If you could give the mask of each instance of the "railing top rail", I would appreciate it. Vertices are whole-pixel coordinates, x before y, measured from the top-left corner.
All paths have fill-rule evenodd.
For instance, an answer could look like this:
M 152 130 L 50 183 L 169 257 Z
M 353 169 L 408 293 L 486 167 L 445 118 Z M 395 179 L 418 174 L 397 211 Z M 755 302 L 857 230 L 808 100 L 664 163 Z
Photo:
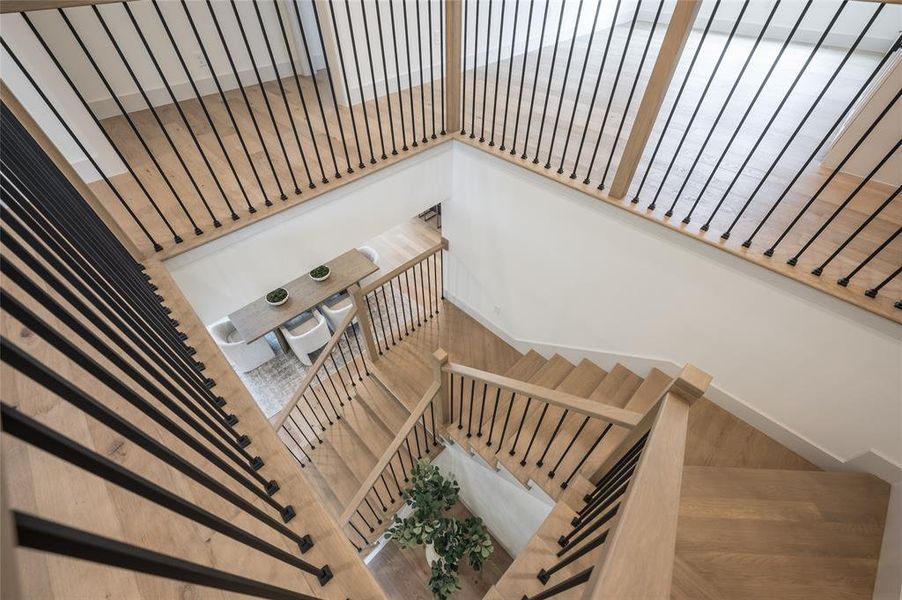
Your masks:
M 273 425 L 276 430 L 280 428 L 292 410 L 300 400 L 303 394 L 312 382 L 316 375 L 339 342 L 345 331 L 357 315 L 359 308 L 355 307 L 345 318 L 335 330 L 327 345 L 323 348 L 315 362 L 308 370 L 301 385 L 288 403 L 276 416 L 273 420 Z
M 429 256 L 447 247 L 447 243 L 444 239 L 432 246 L 382 275 L 372 282 L 361 287 L 362 294 L 367 294 L 405 271 Z
M 360 486 L 358 490 L 341 515 L 339 521 L 339 525 L 343 526 L 348 523 L 352 516 L 388 465 L 395 453 L 419 421 L 420 417 L 439 392 L 441 387 L 440 382 L 433 382 L 425 393 L 412 410 L 409 416 L 396 435 Z
M 514 393 L 519 394 L 588 416 L 597 418 L 625 428 L 631 429 L 638 425 L 642 418 L 640 413 L 620 408 L 600 402 L 591 401 L 563 392 L 524 382 L 493 373 L 488 372 L 455 363 L 451 363 L 442 369 L 447 372 L 476 379 Z

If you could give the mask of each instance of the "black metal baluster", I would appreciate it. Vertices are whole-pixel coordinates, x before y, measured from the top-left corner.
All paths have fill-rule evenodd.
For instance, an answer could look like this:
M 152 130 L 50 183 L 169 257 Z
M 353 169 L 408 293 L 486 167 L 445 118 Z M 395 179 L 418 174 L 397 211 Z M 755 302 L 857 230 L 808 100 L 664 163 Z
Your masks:
M 197 152 L 200 156 L 209 174 L 228 209 L 232 220 L 238 220 L 239 216 L 235 212 L 216 174 L 198 140 L 178 100 L 172 90 L 168 80 L 160 66 L 155 56 L 130 8 L 128 3 L 123 3 L 122 5 L 153 65 L 155 70 L 168 94 L 188 133 Z M 214 227 L 219 221 L 214 217 Z
M 632 18 L 623 50 L 621 54 L 620 59 L 606 107 L 602 120 L 601 126 L 587 171 L 586 176 L 583 183 L 588 185 L 601 142 L 603 138 L 611 108 L 620 82 L 620 77 L 632 40 L 641 5 L 641 1 L 636 4 L 636 10 Z
M 377 295 L 379 290 L 382 292 L 383 300 L 385 307 L 385 317 L 388 324 L 388 328 L 391 339 L 392 345 L 396 345 L 396 341 L 392 325 L 390 309 L 385 291 L 385 284 L 377 288 Z
M 328 183 L 318 144 L 299 77 L 294 55 L 287 33 L 278 3 L 273 2 L 273 10 L 276 15 L 282 41 L 289 59 L 289 64 L 300 101 L 314 153 L 321 175 L 322 184 Z M 253 4 L 266 48 L 272 64 L 275 78 L 283 99 L 283 104 L 294 134 L 296 142 L 311 188 L 314 187 L 304 151 L 295 124 L 293 112 L 289 106 L 287 97 L 261 14 L 258 0 L 253 0 Z M 302 35 L 304 48 L 306 46 L 303 24 L 299 21 L 298 25 Z M 340 177 L 336 163 L 335 170 L 335 176 Z M 327 137 L 331 151 L 331 140 Z M 313 72 L 313 65 L 310 61 L 311 72 Z M 332 157 L 334 163 L 334 151 Z
M 319 417 L 316 413 L 307 396 L 307 391 L 313 391 L 308 389 L 309 390 L 305 390 L 301 397 L 305 402 L 311 413 L 317 422 L 320 427 L 321 431 L 326 431 L 326 427 L 322 423 Z M 315 396 L 315 398 L 318 403 L 318 400 Z M 322 406 L 321 409 L 322 411 Z M 303 415 L 303 411 L 302 412 Z M 318 437 L 319 440 L 319 436 Z
M 471 98 L 471 108 L 470 115 L 471 119 L 469 139 L 474 139 L 475 135 L 476 91 L 478 78 L 477 74 L 478 66 L 478 56 L 479 24 L 480 0 L 475 0 L 476 7 L 475 10 L 474 36 L 473 55 L 473 82 Z
M 514 456 L 516 453 L 516 448 L 518 444 L 522 431 L 524 423 L 529 411 L 532 401 L 532 397 L 527 397 L 527 402 L 522 415 L 517 431 L 514 441 L 509 451 L 509 455 Z M 512 404 L 513 402 L 513 396 L 512 398 Z
M 403 321 L 405 335 L 410 336 L 410 331 L 407 322 L 407 317 L 404 310 L 404 306 L 403 297 L 401 293 L 401 284 L 399 276 L 389 281 L 392 294 L 393 302 L 395 303 L 396 319 L 398 314 L 397 307 L 397 301 L 399 297 L 402 297 L 400 304 L 401 306 L 399 322 L 399 333 L 400 331 L 400 325 Z M 398 281 L 398 290 L 396 294 L 394 284 L 396 278 Z
M 523 92 L 525 85 L 525 73 L 528 60 L 528 54 L 534 4 L 535 0 L 530 0 L 525 38 L 523 59 L 518 87 L 519 87 L 518 94 L 516 115 L 514 121 L 514 129 L 510 152 L 511 155 L 516 155 L 516 142 L 519 129 L 520 116 L 522 104 Z M 513 64 L 514 47 L 512 42 L 511 63 Z M 509 78 L 508 89 L 510 85 L 510 72 Z M 505 121 L 506 123 L 507 114 L 505 114 Z
M 542 114 L 537 142 L 533 164 L 538 164 L 541 145 L 547 113 L 547 111 L 554 74 L 560 39 L 560 33 L 562 28 L 563 18 L 566 3 L 561 2 L 561 10 L 559 14 L 551 63 L 548 76 L 548 84 L 546 88 Z M 579 0 L 578 8 L 578 12 L 576 20 L 577 27 L 583 4 L 583 0 Z M 564 91 L 566 86 L 566 77 L 563 84 Z M 563 89 L 560 96 L 563 101 Z
M 594 567 L 594 566 L 586 569 L 535 595 L 531 596 L 524 595 L 522 600 L 545 600 L 588 582 Z
M 586 452 L 582 458 L 565 481 L 561 483 L 561 488 L 566 489 L 573 478 L 608 432 L 611 429 L 612 425 L 608 423 L 592 445 Z
M 697 197 L 687 217 L 690 218 L 699 201 L 713 178 L 722 161 L 742 127 L 773 72 L 811 3 L 809 1 L 772 63 L 754 96 L 748 105 L 739 123 L 736 127 L 722 154 Z M 773 111 L 770 119 L 765 126 L 759 139 L 763 139 L 763 135 L 768 129 L 806 71 L 808 66 L 831 29 L 832 25 L 839 16 L 839 12 L 837 12 L 830 24 L 824 31 L 822 35 L 784 94 L 778 107 Z M 715 209 L 700 229 L 705 232 L 709 229 L 711 220 L 721 206 L 719 202 Z M 745 168 L 752 153 L 749 153 L 739 170 L 737 174 Z M 876 18 L 876 13 L 872 18 Z
M 427 15 L 428 25 L 427 29 L 428 33 L 429 55 L 430 79 L 430 98 L 431 120 L 432 130 L 431 139 L 437 139 L 436 128 L 435 105 L 435 82 L 434 59 L 433 25 L 434 23 L 432 9 L 433 0 L 427 0 Z
M 325 417 L 329 426 L 333 426 L 334 424 L 329 413 L 325 409 L 311 381 L 311 383 L 305 392 L 308 391 L 313 395 L 314 399 Z M 318 375 L 315 375 L 320 386 L 321 391 L 326 395 L 327 400 L 331 401 Z
M 403 496 L 402 489 L 400 485 L 392 462 L 389 460 L 388 466 L 390 470 L 392 478 L 396 486 L 397 492 L 399 497 Z
M 501 5 L 501 14 L 499 26 L 498 41 L 498 50 L 496 60 L 496 71 L 494 87 L 494 96 L 492 106 L 492 126 L 491 128 L 489 146 L 494 148 L 495 142 L 495 134 L 499 83 L 501 64 L 501 56 L 504 28 L 505 6 L 506 0 L 502 0 Z M 515 7 L 515 18 L 516 16 L 516 5 Z M 512 42 L 512 53 L 514 47 Z M 503 134 L 502 136 L 502 146 L 503 144 Z
M 405 483 L 409 482 L 409 478 L 405 467 L 402 455 L 399 448 L 395 453 L 398 458 L 402 470 L 403 480 Z
M 385 479 L 384 470 L 383 473 L 380 473 L 380 479 L 382 483 L 385 490 L 389 497 L 389 503 L 394 504 L 396 500 L 391 492 L 387 483 Z
M 683 76 L 682 82 L 671 106 L 652 154 L 634 197 L 631 199 L 631 203 L 638 204 L 640 196 L 664 139 L 666 138 L 669 127 L 683 94 L 705 42 L 716 15 L 721 4 L 721 0 L 716 0 L 711 14 L 708 19 L 688 66 Z
M 865 177 L 847 197 L 837 207 L 817 230 L 793 256 L 786 263 L 795 266 L 802 255 L 848 205 L 852 200 L 874 176 L 895 154 L 902 144 L 901 138 L 884 157 Z M 865 225 L 875 218 L 899 193 L 899 187 L 880 207 L 878 207 L 875 211 L 853 235 L 857 235 Z M 832 260 L 838 252 L 832 255 L 828 260 Z
M 440 45 L 440 82 L 441 110 L 441 135 L 446 135 L 446 119 L 445 96 L 445 80 L 446 76 L 445 69 L 445 23 L 444 2 L 439 1 L 439 21 L 440 33 L 439 37 Z
M 272 175 L 273 179 L 278 187 L 281 200 L 286 201 L 287 197 L 277 174 L 267 146 L 253 109 L 239 76 L 237 67 L 235 63 L 228 43 L 223 32 L 210 0 L 206 0 L 206 5 L 227 59 L 232 73 L 236 81 L 236 86 L 242 97 L 255 132 L 259 140 Z M 186 0 L 182 0 L 186 14 L 190 15 Z M 202 44 L 200 36 L 195 31 L 198 41 Z M 267 206 L 272 206 L 271 201 L 267 198 Z M 227 101 L 223 95 L 223 102 L 228 106 Z M 235 124 L 236 131 L 239 128 Z M 211 67 L 211 72 L 215 71 Z
M 492 414 L 488 438 L 486 443 L 487 447 L 491 447 L 492 443 L 492 439 L 500 396 L 501 388 L 496 388 L 496 392 Z
M 374 516 L 376 521 L 378 525 L 382 525 L 383 521 L 382 519 L 373 507 L 368 498 L 364 496 L 363 500 L 366 505 Z
M 637 85 L 656 31 L 664 3 L 663 0 L 659 3 L 637 70 L 636 76 L 633 80 L 627 100 L 622 112 L 620 123 L 614 137 L 609 156 L 606 163 L 599 185 L 597 189 L 603 190 L 606 179 L 613 160 L 614 154 L 618 145 L 623 128 L 633 100 Z
M 316 372 L 314 376 L 321 388 L 335 416 L 336 420 L 341 420 L 341 415 L 335 407 L 332 398 L 320 377 L 320 372 L 329 381 L 332 388 L 336 399 L 338 399 L 341 405 L 341 396 L 335 383 L 332 375 L 330 375 L 327 367 L 325 361 L 324 362 L 322 368 Z M 342 384 L 344 383 L 342 379 Z
M 496 454 L 502 449 L 505 436 L 512 411 L 515 394 L 512 392 L 510 398 L 508 402 L 508 407 L 499 441 L 498 446 L 495 451 Z
M 595 13 L 593 19 L 593 24 L 588 38 L 585 55 L 576 90 L 573 101 L 573 109 L 564 142 L 559 166 L 557 170 L 557 174 L 563 174 L 563 168 L 575 118 L 576 110 L 578 106 L 586 71 L 588 66 L 593 41 L 598 25 L 598 20 L 603 0 L 598 0 Z M 548 156 L 548 164 L 550 164 L 552 154 L 554 146 L 554 141 L 557 130 L 557 118 L 559 118 L 564 96 L 562 91 L 559 107 Z M 572 56 L 573 50 L 576 40 L 575 34 L 572 42 L 570 54 Z M 565 86 L 568 79 L 565 75 Z M 568 71 L 570 60 L 568 57 Z
M 864 295 L 871 298 L 875 298 L 883 287 L 902 273 L 902 267 L 901 267 L 887 277 L 881 282 L 875 286 L 866 290 Z M 899 309 L 898 301 L 895 306 Z
M 527 126 L 523 146 L 523 151 L 520 158 L 524 160 L 527 159 L 527 152 L 529 144 L 529 136 L 533 120 L 532 116 L 534 107 L 536 91 L 539 85 L 539 75 L 541 71 L 541 59 L 544 46 L 545 33 L 550 2 L 546 1 L 543 16 L 539 39 L 540 40 L 536 63 L 534 80 L 529 108 L 526 114 Z M 529 38 L 527 35 L 526 44 L 526 50 L 528 55 Z M 524 70 L 525 68 L 526 55 L 524 58 Z M 521 80 L 521 87 L 525 82 Z
M 394 0 L 388 1 L 392 36 L 392 42 L 395 66 L 396 78 L 396 85 L 402 133 L 401 138 L 403 151 L 409 151 L 407 143 L 403 96 L 401 89 L 401 84 L 400 63 L 397 40 L 396 23 L 394 9 Z M 413 119 L 413 114 L 410 118 Z
M 410 324 L 411 330 L 416 331 L 416 323 L 414 320 L 414 311 L 413 309 L 414 303 L 411 299 L 411 288 L 409 276 L 409 269 L 404 271 L 405 283 L 407 292 L 405 296 L 407 303 L 408 313 L 410 316 Z M 399 287 L 400 285 L 400 278 L 399 280 Z M 418 318 L 418 312 L 417 315 Z
M 485 118 L 487 99 L 487 86 L 490 68 L 489 62 L 490 58 L 490 44 L 492 37 L 491 25 L 492 21 L 492 2 L 489 1 L 487 10 L 488 14 L 487 18 L 486 39 L 485 62 L 485 68 L 483 76 L 483 87 L 482 104 L 481 125 L 479 143 L 485 143 Z M 499 34 L 499 53 L 500 49 L 501 38 Z M 496 76 L 499 67 L 501 66 L 496 64 Z M 502 17 L 503 15 L 503 5 L 502 7 Z
M 338 56 L 340 70 L 348 105 L 348 109 L 358 157 L 358 167 L 361 169 L 365 168 L 362 155 L 356 120 L 354 114 L 343 53 L 339 37 L 337 33 L 337 25 L 335 17 L 334 5 L 330 1 L 329 8 L 335 33 L 335 46 Z M 325 39 L 322 26 L 319 17 L 318 11 L 313 9 L 319 40 L 326 67 L 328 81 L 333 102 L 333 108 L 337 118 L 347 163 L 348 174 L 353 172 L 350 161 L 345 133 L 337 96 L 332 78 L 331 69 L 328 59 L 328 53 L 325 46 Z M 298 3 L 293 3 L 297 12 L 298 11 Z M 297 20 L 301 23 L 299 11 Z
M 428 299 L 425 291 L 425 287 L 422 262 L 421 262 L 414 265 L 414 273 L 419 266 L 419 280 L 421 301 L 423 306 L 423 316 L 425 322 L 432 316 L 431 310 L 427 315 L 428 303 Z
M 476 438 L 482 438 L 482 429 L 484 417 L 487 387 L 487 383 L 483 382 L 483 393 L 480 414 L 477 432 Z
M 683 177 L 683 181 L 677 193 L 671 206 L 664 216 L 670 217 L 673 213 L 674 209 L 691 177 L 694 172 L 699 160 L 706 148 L 731 100 L 756 52 L 767 30 L 780 3 L 775 2 L 767 18 L 761 27 L 756 38 L 728 92 L 717 113 L 688 171 Z M 794 32 L 792 30 L 783 44 L 788 44 Z M 690 216 L 687 214 L 683 221 L 685 225 L 689 223 Z M 839 10 L 834 16 L 834 21 L 839 15 Z M 773 62 L 774 65 L 780 58 L 776 58 Z M 840 6 L 840 12 L 845 3 Z
M 846 55 L 809 108 L 772 162 L 727 229 L 720 237 L 728 239 L 732 231 L 772 172 L 792 143 L 819 103 L 860 40 L 862 34 Z M 844 109 L 838 116 L 820 143 L 812 152 L 803 165 L 807 165 L 817 154 L 822 146 L 830 137 L 835 129 L 844 121 L 845 117 L 858 100 L 892 55 L 902 47 L 902 35 L 886 53 Z M 752 238 L 757 234 L 757 230 L 742 245 L 747 248 L 751 246 Z M 794 183 L 794 178 L 789 185 L 785 188 L 781 196 L 785 195 Z M 768 213 L 759 225 L 758 230 L 769 217 Z M 753 148 L 757 148 L 760 141 L 759 137 Z M 802 171 L 798 171 L 796 178 L 800 176 Z M 780 202 L 779 197 L 774 207 Z
M 364 373 L 369 377 L 370 373 L 367 365 L 362 346 L 361 346 L 357 332 L 352 323 L 349 327 L 352 331 L 355 342 L 358 348 L 359 354 L 360 359 L 364 366 Z
M 186 63 L 182 52 L 178 46 L 168 24 L 159 7 L 158 0 L 152 0 L 152 4 L 174 52 L 196 99 L 227 163 L 247 205 L 250 214 L 257 212 L 250 201 L 246 188 L 228 152 L 227 152 L 220 133 L 194 80 Z M 262 184 L 258 179 L 262 197 L 266 197 Z M 236 126 L 236 132 L 243 144 L 243 139 Z M 251 163 L 249 153 L 246 152 L 249 163 Z
M 96 5 L 92 5 L 92 9 L 98 21 L 126 70 L 129 76 L 164 136 L 169 146 L 192 185 L 197 196 L 201 201 L 212 221 L 213 227 L 220 227 L 221 223 L 214 214 L 195 179 L 173 141 L 139 80 L 112 33 L 100 11 Z M 85 48 L 82 44 L 81 39 L 62 10 L 58 9 L 81 47 Z M 98 68 L 97 72 L 101 79 L 106 78 Z M 88 56 L 92 65 L 96 64 L 92 57 Z M 195 225 L 195 233 L 200 229 Z
M 63 120 L 62 116 L 53 105 L 41 88 L 37 86 L 36 82 L 4 40 L 0 39 L 0 43 L 13 60 L 21 72 L 26 78 L 45 104 L 51 111 L 70 137 L 113 193 L 117 199 L 157 252 L 161 251 L 163 248 L 149 232 L 134 211 L 97 163 L 68 124 Z
M 527 462 L 529 454 L 539 431 L 546 415 L 549 405 L 547 401 L 544 405 L 537 423 L 534 428 L 531 438 L 520 464 L 521 466 L 525 466 Z
M 418 64 L 420 79 L 421 122 L 422 136 L 421 143 L 426 144 L 428 140 L 426 133 L 425 95 L 424 84 L 424 70 L 422 56 L 422 38 L 421 27 L 420 4 L 420 0 L 415 0 L 415 4 L 417 25 L 417 44 Z
M 831 173 L 784 230 L 769 248 L 763 254 L 768 257 L 772 256 L 776 248 L 785 238 L 820 195 L 840 172 L 846 163 L 866 140 L 877 126 L 891 109 L 902 94 L 901 89 L 875 119 L 852 148 L 848 151 L 844 157 L 833 169 Z M 788 264 L 794 265 L 795 261 L 791 258 Z M 801 167 L 800 172 L 807 167 L 807 163 Z M 886 158 L 880 163 L 885 162 Z
M 268 114 L 286 165 L 294 186 L 294 193 L 300 195 L 301 191 L 285 147 L 279 127 L 277 123 L 265 88 L 248 38 L 244 26 L 243 21 L 237 10 L 236 0 L 230 0 L 233 14 L 251 64 L 252 69 Z M 315 188 L 303 151 L 300 150 L 302 160 L 308 179 L 310 189 Z M 293 120 L 289 114 L 289 121 L 296 138 L 299 149 L 300 143 Z M 284 90 L 277 70 L 274 65 L 275 78 L 284 95 Z M 286 111 L 290 112 L 285 100 Z M 264 40 L 268 43 L 264 33 Z M 275 59 L 271 60 L 275 66 Z
M 333 363 L 333 367 L 335 371 L 335 375 L 339 378 L 341 385 L 345 392 L 346 400 L 351 401 L 351 395 L 348 389 L 343 376 L 341 375 L 341 371 L 334 356 L 335 350 L 333 347 L 333 351 L 329 353 L 329 358 Z M 340 407 L 345 407 L 340 395 L 337 395 Z M 354 386 L 352 376 L 351 381 L 352 387 Z
M 460 377 L 460 387 L 458 395 L 458 430 L 462 430 L 463 426 L 462 424 L 463 420 L 463 403 L 464 383 L 464 379 L 462 374 Z M 453 375 L 451 375 L 452 379 L 452 390 L 453 388 Z
M 578 428 L 576 432 L 569 441 L 567 446 L 558 459 L 555 465 L 548 474 L 549 478 L 553 479 L 556 475 L 558 469 L 574 445 L 576 441 L 588 423 L 590 419 L 589 417 L 585 417 L 583 421 Z
M 559 432 L 563 424 L 569 413 L 569 409 L 565 409 L 560 418 L 542 454 L 536 463 L 536 466 L 541 467 L 544 465 L 544 460 Z
M 390 89 L 388 84 L 389 76 L 387 63 L 385 53 L 385 46 L 384 33 L 382 27 L 381 14 L 378 1 L 374 2 L 377 22 L 377 30 L 379 33 L 379 45 L 381 54 L 384 78 L 385 96 L 389 120 L 389 126 L 392 150 L 391 155 L 398 155 L 395 137 L 394 123 L 392 110 Z M 398 101 L 400 105 L 401 100 L 399 95 Z M 375 93 L 375 79 L 374 81 L 374 95 Z
M 382 498 L 379 492 L 376 484 L 375 483 L 371 489 L 384 513 L 388 511 L 388 507 Z
M 608 34 L 602 56 L 601 62 L 591 98 L 589 102 L 589 109 L 574 162 L 571 174 L 569 176 L 570 179 L 576 179 L 580 160 L 589 129 L 589 125 L 594 114 L 595 104 L 607 61 L 611 44 L 616 27 L 613 26 L 608 29 Z M 617 23 L 618 18 L 620 11 L 622 0 L 616 1 L 612 23 Z M 589 184 L 588 172 L 586 178 L 582 183 Z
M 360 7 L 363 23 L 365 43 L 373 90 L 374 101 L 381 148 L 381 160 L 387 159 L 381 113 L 381 109 L 377 92 L 375 70 L 372 54 L 369 30 L 366 13 L 365 4 L 361 2 Z M 361 87 L 362 102 L 366 102 L 364 89 Z M 390 105 L 389 107 L 389 115 L 391 116 Z M 349 23 L 350 21 L 350 12 L 349 14 Z
M 411 118 L 412 140 L 412 147 L 418 147 L 419 145 L 416 130 L 416 116 L 414 102 L 413 89 L 414 85 L 410 49 L 411 40 L 408 19 L 408 15 L 407 0 L 402 0 L 402 9 L 404 20 L 405 46 L 405 50 L 408 72 L 408 93 Z
M 433 446 L 438 444 L 436 424 L 435 423 L 435 417 L 434 404 L 430 403 L 429 407 L 430 411 L 430 418 L 432 427 L 433 441 Z
M 293 2 L 302 44 L 311 73 L 311 77 L 319 111 L 334 169 L 334 176 L 337 180 L 341 175 L 333 146 L 331 134 L 325 112 L 315 68 L 307 39 L 306 33 L 297 2 Z M 342 120 L 337 108 L 337 101 L 331 79 L 331 72 L 328 61 L 328 57 L 323 45 L 323 59 L 325 66 L 327 79 L 329 83 L 335 105 L 335 111 L 347 163 L 348 173 L 354 172 L 351 166 L 344 135 Z M 278 3 L 275 3 L 274 10 L 276 11 L 294 73 L 296 81 L 300 89 L 300 82 L 297 71 L 294 65 L 294 57 L 288 45 L 288 40 Z M 321 45 L 325 42 L 322 37 L 316 6 L 312 11 L 314 15 Z M 311 138 L 315 141 L 311 127 Z
M 847 275 L 837 280 L 837 284 L 844 287 L 848 286 L 850 280 L 874 258 L 896 239 L 902 232 L 902 227 L 899 227 L 896 231 L 883 242 L 873 251 Z
M 373 297 L 375 301 L 376 305 L 377 315 L 382 332 L 383 336 L 383 344 L 387 352 L 389 349 L 389 337 L 386 331 L 381 307 L 378 294 L 378 288 L 373 291 Z
M 471 379 L 470 393 L 469 397 L 468 418 L 467 435 L 466 433 L 467 438 L 472 437 L 472 424 L 474 408 L 474 401 L 475 379 Z
M 373 335 L 377 342 L 377 348 L 380 355 L 382 354 L 382 346 L 379 342 L 379 338 L 375 323 L 376 323 L 375 319 L 373 315 L 372 307 L 369 299 L 369 295 L 365 295 L 365 299 L 370 318 L 370 323 L 373 331 Z M 377 301 L 377 314 L 378 312 L 378 299 Z
M 663 189 L 670 172 L 674 165 L 676 158 L 680 156 L 680 151 L 697 116 L 711 86 L 715 79 L 724 58 L 727 54 L 747 8 L 749 4 L 749 0 L 744 0 L 741 10 L 735 20 L 717 60 L 708 77 L 708 79 L 701 93 L 691 116 L 685 128 L 671 160 L 662 178 L 658 188 L 652 201 L 647 208 L 649 210 L 655 210 L 657 200 Z
M 354 58 L 355 69 L 357 77 L 358 89 L 360 96 L 360 102 L 363 114 L 369 150 L 371 157 L 370 164 L 376 164 L 375 154 L 374 150 L 372 137 L 370 131 L 370 125 L 368 113 L 366 107 L 366 98 L 361 75 L 355 35 L 349 0 L 345 0 L 345 4 L 348 26 L 348 30 L 352 45 L 352 54 Z M 340 34 L 335 16 L 334 5 L 331 1 L 329 4 L 333 23 L 333 27 L 336 39 L 340 39 Z M 353 105 L 350 98 L 350 88 L 347 87 L 347 81 L 345 81 L 345 86 L 348 93 L 349 108 L 353 118 Z M 359 168 L 364 168 L 362 160 Z M 380 136 L 381 134 L 381 121 L 380 123 Z M 344 67 L 342 64 L 342 71 L 344 72 Z
M 357 373 L 358 381 L 362 381 L 362 374 L 360 371 L 353 349 L 350 336 L 348 334 L 348 329 L 353 329 L 353 323 L 349 323 L 348 327 L 343 332 L 342 337 L 348 348 L 348 352 L 351 358 L 350 363 L 345 356 L 344 350 L 341 346 L 341 342 L 338 343 L 340 353 L 345 364 L 346 365 L 353 364 L 355 372 Z M 349 366 L 348 368 L 348 372 L 351 377 L 352 384 L 356 387 L 356 383 L 353 383 L 353 374 L 352 376 Z

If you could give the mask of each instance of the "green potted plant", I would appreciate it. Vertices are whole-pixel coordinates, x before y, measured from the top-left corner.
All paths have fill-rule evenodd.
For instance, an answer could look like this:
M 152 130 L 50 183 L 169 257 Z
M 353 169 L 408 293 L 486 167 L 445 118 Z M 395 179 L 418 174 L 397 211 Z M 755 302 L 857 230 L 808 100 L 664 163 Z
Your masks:
M 309 274 L 311 278 L 315 281 L 320 282 L 326 280 L 330 275 L 331 271 L 329 267 L 324 265 L 321 265 L 311 270 Z
M 289 295 L 287 290 L 283 288 L 278 288 L 266 294 L 265 299 L 268 305 L 275 306 L 279 306 L 283 304 L 287 301 Z
M 395 522 L 385 535 L 406 549 L 421 545 L 426 546 L 426 556 L 431 565 L 431 575 L 428 585 L 436 600 L 447 600 L 459 587 L 459 567 L 461 559 L 466 559 L 474 570 L 480 570 L 494 549 L 491 539 L 481 519 L 474 516 L 462 521 L 444 514 L 459 500 L 459 486 L 456 481 L 444 478 L 436 467 L 424 459 L 418 462 L 411 471 L 412 487 L 402 492 L 406 503 L 413 511 L 411 515 L 403 519 L 396 517 Z

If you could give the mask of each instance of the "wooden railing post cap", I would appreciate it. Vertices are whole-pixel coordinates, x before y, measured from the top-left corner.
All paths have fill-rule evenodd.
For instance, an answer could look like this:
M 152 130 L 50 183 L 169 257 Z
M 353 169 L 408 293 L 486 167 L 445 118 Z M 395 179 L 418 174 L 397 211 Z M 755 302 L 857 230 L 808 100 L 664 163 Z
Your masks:
M 705 394 L 713 378 L 707 373 L 690 364 L 686 364 L 673 384 L 672 389 L 691 403 L 700 398 Z
M 433 357 L 439 365 L 443 365 L 447 364 L 449 360 L 449 355 L 443 348 L 439 348 L 433 353 Z

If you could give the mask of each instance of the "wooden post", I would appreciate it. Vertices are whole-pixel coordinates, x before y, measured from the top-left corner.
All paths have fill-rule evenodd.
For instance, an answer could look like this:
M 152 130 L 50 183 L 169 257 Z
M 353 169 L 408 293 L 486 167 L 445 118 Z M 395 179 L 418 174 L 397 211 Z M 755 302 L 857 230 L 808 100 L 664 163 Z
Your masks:
M 434 381 L 439 384 L 438 397 L 438 401 L 436 407 L 436 422 L 443 425 L 449 422 L 450 412 L 448 388 L 444 383 L 444 374 L 442 370 L 449 360 L 448 353 L 439 347 L 433 354 L 434 363 L 433 367 L 434 371 Z
M 645 148 L 676 68 L 691 30 L 701 4 L 700 0 L 678 0 L 660 48 L 655 65 L 652 71 L 616 172 L 609 193 L 611 198 L 621 198 L 626 195 Z
M 448 134 L 456 133 L 460 128 L 461 63 L 461 38 L 462 28 L 460 0 L 445 0 L 445 106 L 446 130 Z
M 379 355 L 372 333 L 372 324 L 362 291 L 358 284 L 354 284 L 348 288 L 348 292 L 352 298 L 355 305 L 358 320 L 366 348 L 372 362 L 377 362 Z
M 137 247 L 90 188 L 81 178 L 69 162 L 45 133 L 4 82 L 0 80 L 0 97 L 4 105 L 8 108 L 61 172 L 84 199 L 98 217 L 121 243 L 135 261 L 141 262 L 146 257 Z

